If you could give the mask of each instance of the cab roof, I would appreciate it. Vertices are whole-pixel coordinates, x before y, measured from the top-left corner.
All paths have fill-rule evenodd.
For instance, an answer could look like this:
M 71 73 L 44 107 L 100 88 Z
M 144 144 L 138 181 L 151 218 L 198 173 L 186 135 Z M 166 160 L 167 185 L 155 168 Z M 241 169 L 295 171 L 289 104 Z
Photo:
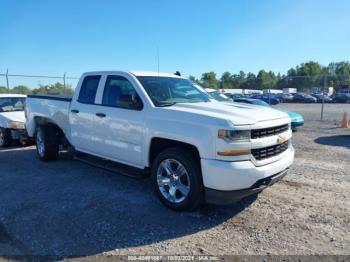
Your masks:
M 26 95 L 18 94 L 0 94 L 0 98 L 5 98 L 20 97 L 28 97 Z
M 114 70 L 108 71 L 110 70 L 105 70 L 103 71 L 98 71 L 88 72 L 84 73 L 84 75 L 99 74 L 113 74 L 113 73 L 117 74 L 122 72 L 131 74 L 137 77 L 142 76 L 149 76 L 158 77 L 156 76 L 162 77 L 182 78 L 184 78 L 177 75 L 169 73 L 158 72 L 146 71 L 130 71 Z
M 174 74 L 158 72 L 146 71 L 131 71 L 128 73 L 130 73 L 136 76 L 153 76 L 157 77 L 158 76 L 163 77 L 167 77 L 182 78 L 179 76 Z

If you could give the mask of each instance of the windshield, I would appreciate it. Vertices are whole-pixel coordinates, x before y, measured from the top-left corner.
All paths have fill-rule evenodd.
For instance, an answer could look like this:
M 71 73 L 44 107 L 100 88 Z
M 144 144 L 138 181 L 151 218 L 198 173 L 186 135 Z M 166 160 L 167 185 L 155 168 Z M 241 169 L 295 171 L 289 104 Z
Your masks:
M 209 95 L 214 99 L 221 102 L 232 102 L 232 100 L 225 95 L 221 93 L 218 91 L 212 91 L 214 92 L 209 92 Z
M 25 98 L 23 97 L 8 97 L 6 98 L 0 98 L 0 112 L 6 112 L 19 111 L 23 111 L 24 109 Z
M 203 90 L 198 87 L 191 81 L 186 79 L 171 77 L 165 77 L 141 76 L 137 78 L 141 83 L 149 96 L 155 105 L 156 106 L 169 106 L 178 103 L 188 103 L 205 102 L 209 102 L 209 95 Z

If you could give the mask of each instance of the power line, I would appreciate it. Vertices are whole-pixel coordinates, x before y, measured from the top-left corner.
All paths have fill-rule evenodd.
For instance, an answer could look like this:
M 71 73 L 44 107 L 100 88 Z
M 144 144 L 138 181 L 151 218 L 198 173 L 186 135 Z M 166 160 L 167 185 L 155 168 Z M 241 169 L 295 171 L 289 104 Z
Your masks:
M 55 76 L 39 75 L 32 75 L 16 74 L 0 74 L 0 76 L 18 77 L 22 77 L 35 78 L 45 78 L 58 79 L 62 79 L 64 76 L 65 75 L 61 76 Z M 69 79 L 79 79 L 79 77 L 69 77 L 67 76 L 64 78 Z

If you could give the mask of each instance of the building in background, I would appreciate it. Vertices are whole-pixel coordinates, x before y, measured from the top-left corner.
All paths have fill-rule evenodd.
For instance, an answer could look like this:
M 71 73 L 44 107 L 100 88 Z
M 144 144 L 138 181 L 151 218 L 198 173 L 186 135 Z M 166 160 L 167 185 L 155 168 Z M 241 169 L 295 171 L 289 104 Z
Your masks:
M 283 91 L 279 89 L 263 89 L 263 93 L 265 94 L 266 93 L 270 93 L 274 94 L 283 93 Z
M 283 93 L 297 93 L 297 89 L 295 88 L 283 88 Z
M 221 89 L 223 93 L 234 94 L 262 94 L 263 92 L 262 90 L 246 89 Z
M 323 87 L 312 87 L 311 89 L 311 93 L 322 93 L 323 91 Z M 334 93 L 334 87 L 328 87 L 326 88 L 325 89 L 325 93 L 329 96 L 333 95 Z

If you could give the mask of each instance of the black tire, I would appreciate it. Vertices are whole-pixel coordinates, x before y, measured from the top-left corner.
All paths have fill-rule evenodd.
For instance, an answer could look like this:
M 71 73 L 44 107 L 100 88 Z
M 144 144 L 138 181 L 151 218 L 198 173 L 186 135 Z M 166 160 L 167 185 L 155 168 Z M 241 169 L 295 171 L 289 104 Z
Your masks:
M 10 134 L 10 130 L 4 128 L 0 128 L 0 147 L 5 147 L 9 146 L 12 142 L 11 136 Z
M 37 154 L 39 158 L 43 161 L 52 161 L 57 159 L 59 154 L 59 150 L 58 135 L 57 129 L 54 126 L 50 125 L 45 125 L 43 126 L 39 126 L 36 132 L 36 144 Z
M 204 189 L 199 159 L 194 154 L 187 150 L 180 148 L 175 147 L 166 149 L 159 154 L 154 160 L 152 164 L 151 172 L 152 182 L 156 193 L 161 202 L 166 206 L 174 210 L 179 211 L 191 211 L 196 209 L 202 205 L 204 201 Z M 176 160 L 182 164 L 186 171 L 190 182 L 188 195 L 184 199 L 182 202 L 176 203 L 169 201 L 162 193 L 158 185 L 157 178 L 157 172 L 160 165 L 166 159 Z

